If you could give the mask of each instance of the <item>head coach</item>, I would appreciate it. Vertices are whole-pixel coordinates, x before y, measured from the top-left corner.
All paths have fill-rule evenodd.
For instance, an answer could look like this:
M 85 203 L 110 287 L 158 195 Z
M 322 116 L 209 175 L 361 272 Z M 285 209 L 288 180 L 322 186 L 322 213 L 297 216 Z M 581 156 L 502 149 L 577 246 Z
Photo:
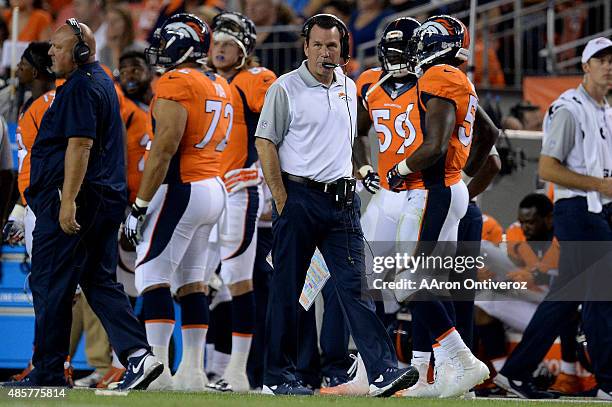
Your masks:
M 304 50 L 307 58 L 299 68 L 280 77 L 268 90 L 256 132 L 256 145 L 266 181 L 272 191 L 275 207 L 272 254 L 274 271 L 271 282 L 267 316 L 264 393 L 306 395 L 313 394 L 296 379 L 295 370 L 298 347 L 298 299 L 315 247 L 319 248 L 331 273 L 329 284 L 334 285 L 346 320 L 365 364 L 370 384 L 370 396 L 388 396 L 417 382 L 418 374 L 414 368 L 398 369 L 392 343 L 375 312 L 373 301 L 361 292 L 361 279 L 364 274 L 364 244 L 359 219 L 359 198 L 355 193 L 355 180 L 352 176 L 352 147 L 355 134 L 357 102 L 355 83 L 336 68 L 349 59 L 349 34 L 345 25 L 333 15 L 322 14 L 311 17 L 304 25 L 303 34 L 305 38 Z
M 89 303 L 107 331 L 113 348 L 128 369 L 119 389 L 144 388 L 161 373 L 162 366 L 151 353 L 143 329 L 134 315 L 125 293 L 114 277 L 117 263 L 117 234 L 126 204 L 126 182 L 123 129 L 120 116 L 118 99 L 112 82 L 95 59 L 95 39 L 90 29 L 71 18 L 54 33 L 49 51 L 56 76 L 67 81 L 57 89 L 54 102 L 43 117 L 32 151 L 30 185 L 25 194 L 37 219 L 33 233 L 31 283 L 36 319 L 35 348 L 33 358 L 34 369 L 18 386 L 65 386 L 63 364 L 69 349 L 72 297 L 79 283 Z

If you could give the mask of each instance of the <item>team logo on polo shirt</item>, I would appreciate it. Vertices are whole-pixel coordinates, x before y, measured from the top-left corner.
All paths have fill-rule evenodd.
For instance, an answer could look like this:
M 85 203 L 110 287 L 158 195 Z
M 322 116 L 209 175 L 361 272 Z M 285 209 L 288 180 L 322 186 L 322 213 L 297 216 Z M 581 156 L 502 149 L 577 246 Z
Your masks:
M 348 98 L 348 101 L 352 101 L 352 97 L 351 99 L 349 95 L 348 97 L 345 92 L 339 92 L 338 95 L 339 98 L 346 101 Z
M 268 127 L 268 122 L 266 120 L 262 120 L 259 125 L 262 129 L 264 129 Z

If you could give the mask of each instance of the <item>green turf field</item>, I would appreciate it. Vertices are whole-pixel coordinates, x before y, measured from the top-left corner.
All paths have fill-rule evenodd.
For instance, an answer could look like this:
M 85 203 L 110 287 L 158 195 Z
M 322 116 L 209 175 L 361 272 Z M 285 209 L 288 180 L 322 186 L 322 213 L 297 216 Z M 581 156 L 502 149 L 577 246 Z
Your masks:
M 166 406 L 187 407 L 286 407 L 384 407 L 391 406 L 396 407 L 410 405 L 416 407 L 493 406 L 499 407 L 522 406 L 540 406 L 557 404 L 563 407 L 573 405 L 579 406 L 596 405 L 602 407 L 610 403 L 573 399 L 563 399 L 551 402 L 529 401 L 514 399 L 487 399 L 465 400 L 452 399 L 440 400 L 421 399 L 415 400 L 391 398 L 385 399 L 376 399 L 364 397 L 347 398 L 315 396 L 311 397 L 275 397 L 259 395 L 240 395 L 212 393 L 141 392 L 132 392 L 126 396 L 99 396 L 88 390 L 74 390 L 66 391 L 66 397 L 52 399 L 37 397 L 17 398 L 8 396 L 7 389 L 0 389 L 0 406 L 85 406 L 89 407 L 102 406 L 158 407 Z

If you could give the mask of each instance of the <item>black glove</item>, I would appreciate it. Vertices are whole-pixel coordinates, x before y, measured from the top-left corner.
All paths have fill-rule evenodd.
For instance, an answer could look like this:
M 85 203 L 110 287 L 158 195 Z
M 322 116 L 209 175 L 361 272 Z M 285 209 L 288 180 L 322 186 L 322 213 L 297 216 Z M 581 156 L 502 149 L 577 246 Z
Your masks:
M 375 194 L 380 188 L 380 177 L 378 173 L 374 171 L 371 170 L 367 172 L 362 181 L 364 188 L 369 192 L 373 194 Z
M 398 170 L 398 166 L 397 164 L 388 171 L 387 176 L 387 181 L 391 190 L 395 192 L 399 192 L 401 187 L 405 180 L 406 180 L 407 176 L 401 175 Z

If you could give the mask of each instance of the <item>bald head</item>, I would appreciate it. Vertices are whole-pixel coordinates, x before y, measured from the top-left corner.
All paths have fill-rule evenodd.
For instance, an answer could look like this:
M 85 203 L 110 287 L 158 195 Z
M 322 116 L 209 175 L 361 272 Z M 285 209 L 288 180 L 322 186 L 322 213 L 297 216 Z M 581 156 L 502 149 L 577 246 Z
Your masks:
M 75 70 L 78 66 L 74 60 L 72 52 L 74 47 L 78 41 L 78 37 L 74 32 L 72 27 L 65 23 L 57 29 L 51 38 L 51 47 L 49 53 L 52 59 L 53 63 L 52 67 L 57 77 L 65 77 Z M 95 37 L 92 31 L 86 24 L 79 23 L 82 32 L 83 40 L 89 47 L 91 52 L 87 63 L 94 62 L 95 58 L 96 48 Z
M 89 47 L 91 51 L 91 55 L 94 56 L 96 52 L 96 46 L 95 37 L 93 32 L 86 24 L 80 23 L 79 24 L 82 34 L 83 40 Z M 72 46 L 77 43 L 78 39 L 72 28 L 68 24 L 64 24 L 56 30 L 55 34 L 59 34 L 68 39 L 72 42 Z

